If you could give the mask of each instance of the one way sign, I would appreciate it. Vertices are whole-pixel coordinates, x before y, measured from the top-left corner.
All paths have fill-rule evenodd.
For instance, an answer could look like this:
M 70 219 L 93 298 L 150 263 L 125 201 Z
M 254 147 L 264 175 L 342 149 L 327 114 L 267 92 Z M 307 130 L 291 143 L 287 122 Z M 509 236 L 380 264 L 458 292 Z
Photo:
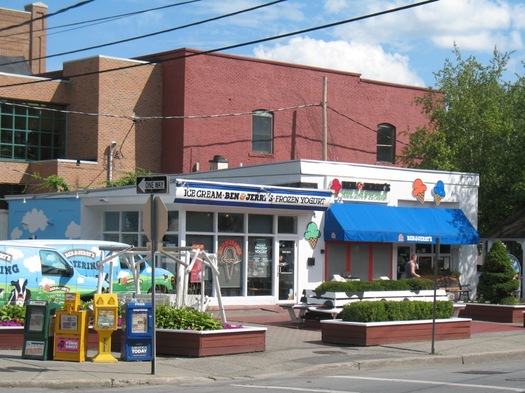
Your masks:
M 169 182 L 168 176 L 147 176 L 145 177 L 137 177 L 137 193 L 142 193 L 142 194 L 146 193 L 150 194 L 157 193 L 169 193 L 169 186 L 168 188 Z

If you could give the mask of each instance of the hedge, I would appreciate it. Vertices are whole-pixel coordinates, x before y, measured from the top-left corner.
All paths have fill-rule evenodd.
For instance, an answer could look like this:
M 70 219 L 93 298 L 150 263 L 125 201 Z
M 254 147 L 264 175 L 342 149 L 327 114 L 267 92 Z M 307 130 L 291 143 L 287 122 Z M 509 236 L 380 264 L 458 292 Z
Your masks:
M 355 322 L 380 322 L 410 320 L 424 320 L 433 318 L 433 302 L 423 301 L 411 301 L 406 300 L 402 301 L 366 301 L 350 303 L 344 306 L 341 315 L 342 321 Z M 436 301 L 436 319 L 447 319 L 452 317 L 453 313 L 453 304 L 449 301 Z
M 434 284 L 433 280 L 427 279 L 416 278 L 414 279 L 390 280 L 360 281 L 346 281 L 348 282 L 330 281 L 324 282 L 314 289 L 317 292 L 353 292 L 376 291 L 381 291 L 410 290 L 414 291 L 423 290 L 434 290 Z

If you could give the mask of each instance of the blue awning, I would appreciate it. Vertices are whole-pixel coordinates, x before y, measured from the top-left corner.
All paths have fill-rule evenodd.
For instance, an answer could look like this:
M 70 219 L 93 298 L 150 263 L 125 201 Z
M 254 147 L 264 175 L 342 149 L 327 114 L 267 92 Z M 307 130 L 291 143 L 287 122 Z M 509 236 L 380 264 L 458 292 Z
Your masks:
M 479 235 L 461 209 L 431 208 L 414 208 L 367 204 L 341 203 L 330 206 L 325 215 L 324 235 L 325 241 L 387 242 L 392 243 L 396 242 L 419 243 L 436 243 L 438 237 L 441 244 L 479 244 Z

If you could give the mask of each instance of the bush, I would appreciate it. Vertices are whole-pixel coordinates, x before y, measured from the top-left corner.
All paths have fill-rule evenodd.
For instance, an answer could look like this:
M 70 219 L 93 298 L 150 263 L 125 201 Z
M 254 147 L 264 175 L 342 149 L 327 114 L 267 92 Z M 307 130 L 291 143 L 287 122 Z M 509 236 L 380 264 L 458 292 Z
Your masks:
M 0 325 L 9 325 L 13 326 L 14 325 L 22 326 L 24 325 L 26 310 L 25 306 L 20 307 L 15 305 L 5 305 L 0 308 Z
M 379 322 L 409 320 L 424 320 L 433 318 L 433 302 L 421 301 L 410 301 L 363 301 L 350 303 L 344 306 L 341 315 L 343 321 L 354 322 Z M 453 314 L 453 306 L 452 302 L 446 301 L 436 301 L 436 319 L 449 319 Z
M 433 280 L 416 278 L 414 279 L 392 280 L 358 281 L 350 281 L 346 282 L 330 281 L 324 282 L 315 289 L 316 292 L 354 292 L 377 291 L 413 290 L 414 291 L 435 289 Z
M 501 241 L 497 240 L 492 246 L 482 266 L 477 289 L 479 300 L 483 302 L 489 302 L 492 304 L 518 304 L 518 299 L 513 296 L 515 291 L 519 289 L 519 281 L 515 279 L 516 272 L 513 267 L 509 256 L 505 247 Z
M 211 314 L 193 309 L 189 307 L 179 308 L 173 308 L 166 305 L 158 306 L 155 311 L 156 327 L 160 329 L 193 330 L 197 330 L 201 331 L 206 330 L 216 330 L 224 328 L 219 320 L 215 320 Z

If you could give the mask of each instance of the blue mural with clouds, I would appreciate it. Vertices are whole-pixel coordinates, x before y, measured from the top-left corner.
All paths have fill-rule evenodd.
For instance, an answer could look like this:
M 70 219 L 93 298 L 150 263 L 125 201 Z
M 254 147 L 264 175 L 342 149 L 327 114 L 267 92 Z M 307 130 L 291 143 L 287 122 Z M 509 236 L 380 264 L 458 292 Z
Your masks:
M 80 199 L 73 197 L 74 198 L 10 200 L 9 202 L 8 225 L 8 238 L 11 240 L 22 239 L 79 239 L 81 234 L 81 228 Z

